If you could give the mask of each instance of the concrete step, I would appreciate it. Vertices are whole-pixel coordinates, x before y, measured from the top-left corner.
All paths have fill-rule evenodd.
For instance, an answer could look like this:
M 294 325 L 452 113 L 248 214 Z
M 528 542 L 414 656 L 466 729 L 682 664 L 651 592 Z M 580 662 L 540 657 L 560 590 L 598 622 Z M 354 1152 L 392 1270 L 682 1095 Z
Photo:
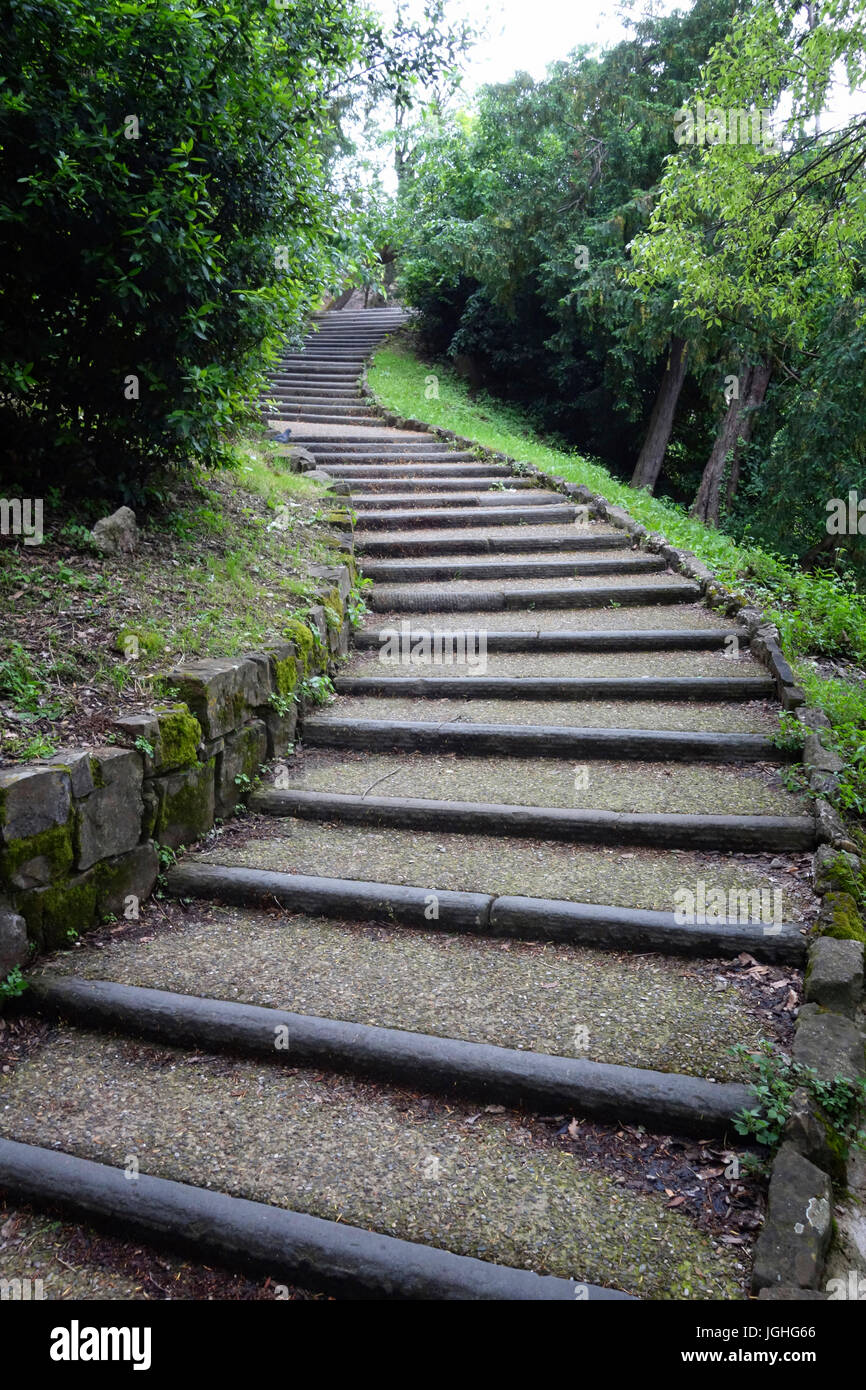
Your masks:
M 38 1208 L 61 1206 L 65 1211 L 103 1228 L 126 1230 L 155 1247 L 183 1248 L 210 1264 L 232 1267 L 240 1263 L 275 1286 L 284 1279 L 289 1285 L 303 1279 L 307 1286 L 346 1299 L 513 1300 L 525 1301 L 622 1300 L 630 1296 L 617 1291 L 502 1266 L 327 1219 L 140 1172 L 132 1185 L 127 1164 L 120 1168 L 49 1148 L 0 1139 L 0 1183 L 5 1191 Z
M 451 532 L 423 533 L 417 536 L 406 532 L 398 532 L 382 535 L 358 535 L 355 552 L 361 557 L 399 555 L 410 557 L 428 555 L 446 556 L 459 552 L 464 555 L 522 553 L 528 552 L 575 553 L 599 550 L 624 550 L 629 548 L 629 538 L 622 532 L 609 531 L 602 528 L 528 525 L 509 529 L 499 528 L 491 534 L 481 528 L 465 528 Z
M 331 878 L 217 863 L 210 860 L 189 859 L 167 871 L 167 891 L 179 898 L 207 900 L 247 908 L 273 909 L 274 904 L 289 911 L 340 920 L 376 923 L 391 930 L 405 928 L 438 935 L 445 932 L 531 941 L 554 941 L 566 946 L 618 952 L 650 952 L 697 957 L 736 956 L 743 951 L 779 965 L 805 965 L 807 945 L 805 930 L 798 922 L 766 922 L 747 920 L 751 893 L 745 889 L 746 912 L 730 917 L 711 914 L 709 920 L 683 921 L 683 914 L 563 900 L 436 890 L 436 919 L 431 919 L 429 888 L 362 880 Z M 354 987 L 365 990 L 364 972 L 352 971 Z M 146 982 L 165 986 L 167 980 L 149 973 Z M 225 998 L 234 993 L 234 981 L 220 987 Z M 132 973 L 128 953 L 123 959 L 124 979 Z M 626 955 L 622 968 L 627 979 L 631 967 Z M 148 961 L 142 959 L 135 972 L 138 979 Z M 185 955 L 193 954 L 192 942 L 184 941 Z M 566 969 L 574 969 L 575 960 L 565 955 Z M 596 958 L 587 954 L 582 959 L 596 968 Z M 106 977 L 104 954 L 100 962 L 100 978 Z M 340 956 L 339 942 L 332 955 Z M 213 934 L 207 940 L 213 949 Z
M 303 744 L 307 747 L 446 753 L 480 756 L 551 757 L 579 762 L 596 759 L 653 761 L 781 762 L 787 759 L 769 738 L 756 734 L 635 729 L 506 724 L 475 721 L 463 724 L 408 720 L 358 718 L 346 713 L 344 705 L 340 705 L 341 715 L 310 716 L 303 723 Z
M 691 603 L 631 605 L 625 612 L 618 607 L 582 607 L 571 610 L 566 617 L 561 610 L 530 605 L 520 609 L 470 609 L 455 606 L 432 612 L 388 612 L 369 614 L 361 631 L 377 635 L 373 645 L 379 647 L 382 630 L 389 632 L 389 641 L 396 630 L 401 645 L 413 632 L 428 633 L 462 631 L 485 631 L 492 642 L 500 634 L 528 632 L 541 638 L 541 649 L 556 650 L 556 634 L 563 633 L 566 639 L 574 632 L 581 639 L 597 634 L 624 632 L 640 634 L 661 631 L 675 633 L 712 632 L 735 635 L 740 652 L 748 650 L 747 634 L 733 622 L 697 601 Z M 732 652 L 737 648 L 733 642 L 725 647 Z M 640 650 L 641 639 L 638 635 L 636 650 Z M 570 650 L 567 642 L 560 650 Z
M 223 835 L 213 849 L 195 855 L 195 862 L 318 877 L 326 864 L 329 875 L 351 881 L 374 881 L 411 887 L 423 892 L 467 894 L 473 900 L 482 895 L 563 902 L 664 914 L 698 925 L 720 920 L 750 924 L 792 922 L 806 933 L 820 906 L 811 891 L 811 854 L 782 855 L 766 850 L 746 854 L 720 850 L 606 845 L 431 829 L 261 815 L 247 821 L 251 834 Z M 370 900 L 360 899 L 355 915 L 364 919 Z
M 473 589 L 457 590 L 456 583 L 450 590 L 408 585 L 395 587 L 377 586 L 368 597 L 368 605 L 373 612 L 401 613 L 448 612 L 538 608 L 571 608 L 695 603 L 701 594 L 696 585 L 671 581 L 644 585 L 621 583 L 616 586 L 596 587 L 590 576 L 582 588 L 570 583 L 566 587 L 482 588 L 480 584 Z
M 566 686 L 573 680 L 607 680 L 617 682 L 632 698 L 643 699 L 641 692 L 659 682 L 674 681 L 672 689 L 683 688 L 681 681 L 735 681 L 736 688 L 759 698 L 776 689 L 766 667 L 745 651 L 735 660 L 727 655 L 728 647 L 691 650 L 595 650 L 576 653 L 539 644 L 535 650 L 488 650 L 486 630 L 468 627 L 416 633 L 414 644 L 402 624 L 399 629 L 387 628 L 377 650 L 358 650 L 340 673 L 340 679 L 373 678 L 443 679 L 486 678 L 509 682 L 518 694 L 524 681 L 545 681 Z
M 596 677 L 564 676 L 540 677 L 408 674 L 404 675 L 377 674 L 361 676 L 338 676 L 335 685 L 338 693 L 350 695 L 413 695 L 433 699 L 445 697 L 552 700 L 667 700 L 726 701 L 772 699 L 775 695 L 775 683 L 768 677 Z
M 292 1067 L 311 1067 L 369 1076 L 386 1083 L 528 1107 L 548 1113 L 562 1109 L 604 1122 L 645 1124 L 661 1130 L 692 1134 L 724 1134 L 737 1113 L 755 1100 L 751 1088 L 739 1082 L 708 1081 L 698 1076 L 589 1061 L 581 1057 L 545 1054 L 250 1005 L 69 976 L 41 975 L 28 993 L 27 1005 L 46 1017 L 60 1017 L 80 1028 L 98 1029 L 168 1046 L 244 1057 L 271 1064 L 282 1060 Z M 273 1039 L 287 1029 L 287 1056 L 280 1058 Z
M 596 730 L 624 730 L 757 735 L 771 742 L 778 732 L 778 708 L 774 701 L 654 701 L 650 700 L 606 701 L 593 700 L 461 699 L 458 695 L 432 700 L 423 696 L 393 694 L 342 697 L 313 716 L 322 720 L 358 719 L 395 722 L 435 722 L 438 726 L 463 728 L 489 724 L 507 727 L 545 727 Z M 786 761 L 786 756 L 773 745 L 773 753 L 768 762 Z
M 362 568 L 366 577 L 382 582 L 419 583 L 440 582 L 452 579 L 504 579 L 534 577 L 555 577 L 656 573 L 665 570 L 664 561 L 655 556 L 621 553 L 612 558 L 606 555 L 588 558 L 573 555 L 559 559 L 526 557 L 511 559 L 476 559 L 463 556 L 446 561 L 423 561 L 406 559 L 390 561 L 362 558 Z
M 392 491 L 367 495 L 359 494 L 355 496 L 355 508 L 359 513 L 392 509 L 396 511 L 413 510 L 423 517 L 431 509 L 457 510 L 469 507 L 511 509 L 524 505 L 520 500 L 520 490 L 486 490 L 473 484 L 469 490 L 452 489 L 441 492 L 422 492 L 416 495 L 409 491 L 400 491 L 396 483 Z M 533 488 L 524 490 L 526 504 L 534 508 L 539 507 L 560 508 L 563 502 L 560 494 Z
M 564 840 L 570 843 L 642 846 L 673 849 L 683 848 L 748 852 L 798 852 L 815 848 L 815 820 L 810 816 L 772 816 L 630 813 L 591 811 L 497 803 L 447 801 L 438 799 L 352 795 L 348 793 L 297 790 L 257 791 L 250 800 L 253 809 L 264 814 L 360 824 L 442 831 Z
M 607 652 L 709 650 L 728 649 L 731 637 L 746 645 L 745 628 L 720 628 L 697 628 L 645 629 L 619 628 L 596 630 L 571 630 L 556 628 L 550 631 L 539 631 L 535 629 L 485 630 L 485 644 L 488 651 L 549 652 Z M 437 633 L 454 631 L 434 622 L 419 628 L 405 621 L 396 635 L 408 654 L 416 642 L 435 642 Z M 354 633 L 354 647 L 360 651 L 379 650 L 395 637 L 395 629 L 388 627 L 363 629 Z
M 131 1230 L 136 1239 L 184 1245 L 209 1263 L 249 1264 L 263 1281 L 301 1283 L 346 1298 L 423 1300 L 586 1299 L 600 1286 L 631 1291 L 635 1296 L 732 1299 L 742 1295 L 742 1253 L 727 1251 L 650 1184 L 622 1185 L 545 1134 L 545 1126 L 513 1112 L 486 1112 L 452 1097 L 447 1106 L 427 1096 L 416 1099 L 373 1083 L 274 1065 L 273 1036 L 270 1059 L 203 1058 L 192 1067 L 189 1052 L 71 1029 L 51 1029 L 50 1038 L 17 1074 L 9 1114 L 31 1142 L 2 1141 L 0 1175 L 4 1189 L 42 1207 L 60 1203 L 83 1219 Z M 140 1162 L 138 1181 L 129 1181 L 126 1155 L 133 1152 Z M 63 1123 L 52 1128 L 47 1112 L 59 1102 Z M 106 1124 L 106 1104 L 123 1113 Z M 719 1091 L 712 1098 L 734 1100 L 735 1093 Z
M 321 424 L 351 424 L 364 425 L 369 417 L 362 414 L 355 414 L 350 416 L 333 414 L 317 414 L 302 410 L 291 410 L 280 407 L 274 408 L 261 406 L 263 417 L 268 420 L 281 421 L 300 421 L 315 422 Z
M 350 485 L 353 498 L 363 505 L 379 505 L 380 498 L 393 497 L 396 505 L 402 505 L 412 493 L 425 494 L 419 500 L 425 505 L 431 505 L 431 497 L 441 493 L 454 501 L 456 494 L 484 495 L 486 501 L 490 495 L 494 501 L 501 496 L 512 497 L 515 492 L 541 491 L 526 480 L 510 481 L 507 491 L 502 489 L 502 479 L 496 475 L 463 477 L 446 472 L 444 476 L 428 475 L 416 478 L 400 473 L 383 478 L 359 478 L 349 475 L 346 479 Z
M 311 450 L 322 464 L 337 476 L 353 480 L 378 480 L 444 478 L 454 477 L 500 479 L 503 471 L 493 466 L 470 462 L 472 456 L 467 453 L 457 453 L 418 451 L 414 457 L 407 458 L 405 452 L 400 450 L 372 452 L 337 450 L 325 446 Z
M 391 529 L 408 526 L 476 527 L 482 524 L 508 526 L 536 523 L 560 524 L 573 521 L 577 513 L 572 504 L 540 505 L 533 494 L 532 505 L 489 506 L 423 507 L 375 510 L 365 509 L 358 514 L 356 529 Z

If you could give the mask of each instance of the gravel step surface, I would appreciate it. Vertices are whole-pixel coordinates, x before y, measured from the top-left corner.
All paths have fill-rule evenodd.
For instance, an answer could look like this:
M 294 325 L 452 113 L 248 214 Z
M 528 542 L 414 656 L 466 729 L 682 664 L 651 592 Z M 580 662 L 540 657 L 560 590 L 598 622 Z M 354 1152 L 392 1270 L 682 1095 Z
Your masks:
M 194 903 L 183 926 L 139 940 L 61 954 L 47 971 L 288 1010 L 299 1013 L 476 1042 L 720 1080 L 747 1080 L 744 1064 L 727 1050 L 734 1043 L 756 1046 L 761 1037 L 785 1036 L 791 1019 L 766 1015 L 779 1001 L 777 978 L 800 983 L 798 973 L 774 966 L 765 973 L 763 1001 L 741 969 L 724 960 L 686 962 L 664 955 L 631 956 L 564 945 L 495 940 L 428 930 L 362 925 L 290 914 Z
M 771 737 L 779 728 L 776 710 L 768 702 L 718 703 L 686 703 L 639 701 L 559 701 L 475 699 L 468 701 L 455 698 L 435 699 L 388 697 L 344 696 L 316 713 L 319 720 L 352 718 L 383 720 L 418 720 L 443 723 L 489 723 L 536 726 L 543 725 L 582 728 L 637 728 L 651 730 L 756 733 Z
M 635 1191 L 542 1139 L 528 1118 L 495 1106 L 492 1111 L 310 1071 L 210 1057 L 59 1027 L 9 1076 L 0 1077 L 0 1133 L 123 1168 L 133 1154 L 141 1171 L 514 1266 L 620 1288 L 650 1298 L 733 1298 L 742 1296 L 746 1262 L 682 1213 L 668 1209 L 666 1193 Z
M 426 632 L 464 630 L 525 631 L 529 632 L 655 630 L 690 629 L 717 629 L 722 632 L 741 634 L 741 647 L 748 647 L 742 627 L 698 603 L 628 605 L 626 609 L 610 607 L 576 608 L 567 610 L 525 607 L 493 610 L 444 608 L 436 611 L 388 610 L 383 607 L 366 619 L 362 632 L 378 634 L 387 629 L 396 627 L 401 632 L 403 623 L 407 623 L 409 632 L 416 628 Z
M 778 771 L 761 765 L 730 767 L 706 764 L 691 765 L 598 761 L 583 765 L 557 759 L 479 758 L 419 753 L 371 753 L 319 749 L 301 754 L 288 765 L 287 788 L 362 796 L 375 788 L 376 796 L 425 798 L 450 801 L 630 812 L 767 816 L 806 815 L 809 802 L 784 788 Z
M 376 677 L 387 675 L 410 678 L 485 675 L 495 678 L 611 678 L 633 680 L 638 685 L 641 679 L 690 678 L 745 679 L 767 680 L 767 669 L 742 649 L 738 660 L 728 659 L 723 648 L 714 651 L 604 652 L 498 652 L 484 650 L 484 628 L 470 630 L 464 625 L 462 629 L 467 635 L 464 646 L 449 644 L 443 638 L 439 660 L 431 637 L 429 659 L 415 661 L 404 659 L 404 651 L 395 643 L 386 641 L 375 656 L 359 651 L 341 670 L 341 677 Z M 424 656 L 424 647 L 416 643 L 419 656 Z M 411 657 L 413 648 L 410 644 L 406 657 Z M 450 665 L 444 658 L 451 654 Z
M 677 892 L 721 891 L 730 903 L 732 894 L 762 892 L 770 903 L 778 892 L 782 918 L 793 921 L 814 919 L 818 904 L 811 892 L 810 856 L 747 855 L 596 847 L 525 839 L 331 823 L 253 815 L 240 827 L 228 827 L 215 837 L 215 847 L 195 855 L 195 860 L 301 874 L 321 875 L 324 865 L 331 876 L 496 895 L 521 895 L 671 912 L 678 908 Z

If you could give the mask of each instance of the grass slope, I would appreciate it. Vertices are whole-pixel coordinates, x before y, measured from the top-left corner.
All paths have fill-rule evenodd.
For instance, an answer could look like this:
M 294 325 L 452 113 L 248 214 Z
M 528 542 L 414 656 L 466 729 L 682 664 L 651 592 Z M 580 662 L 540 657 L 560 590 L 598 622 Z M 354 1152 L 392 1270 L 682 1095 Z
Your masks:
M 146 707 L 166 692 L 161 674 L 174 664 L 199 657 L 238 655 L 279 639 L 289 619 L 303 617 L 317 588 L 309 566 L 339 560 L 339 537 L 326 523 L 330 503 L 321 485 L 287 469 L 277 449 L 258 438 L 244 438 L 233 447 L 231 468 L 199 475 L 184 483 L 162 509 L 138 516 L 142 534 L 133 556 L 104 556 L 91 544 L 88 527 L 70 517 L 58 500 L 46 500 L 44 542 L 36 547 L 6 540 L 0 550 L 0 610 L 5 614 L 0 639 L 0 763 L 49 756 L 58 746 L 101 741 L 112 717 Z

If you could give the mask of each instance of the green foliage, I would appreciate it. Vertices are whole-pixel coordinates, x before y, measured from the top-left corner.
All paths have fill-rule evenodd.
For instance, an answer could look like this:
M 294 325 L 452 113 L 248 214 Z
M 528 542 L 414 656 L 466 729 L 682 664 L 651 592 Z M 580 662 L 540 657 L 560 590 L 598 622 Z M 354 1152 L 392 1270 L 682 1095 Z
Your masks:
M 866 1148 L 866 1132 L 860 1128 L 859 1117 L 866 1100 L 866 1080 L 855 1081 L 840 1075 L 829 1081 L 821 1080 L 815 1071 L 774 1050 L 768 1042 L 763 1041 L 755 1053 L 740 1043 L 730 1051 L 748 1062 L 755 1073 L 751 1084 L 759 1104 L 740 1112 L 734 1118 L 734 1127 L 739 1134 L 753 1137 L 773 1152 L 781 1143 L 794 1092 L 803 1088 L 816 1103 L 825 1120 L 827 1127 L 842 1153 L 846 1155 L 851 1147 Z
M 0 981 L 0 1000 L 14 998 L 23 994 L 29 986 L 24 978 L 19 966 L 15 966 L 4 979 Z
M 50 669 L 45 662 L 34 660 L 20 643 L 13 641 L 7 645 L 5 655 L 0 656 L 0 697 L 8 699 L 19 716 L 27 718 L 52 717 L 59 713 L 60 705 L 49 697 L 50 688 L 48 684 Z
M 795 752 L 802 750 L 806 735 L 806 729 L 802 722 L 791 712 L 779 712 L 779 729 L 773 737 L 773 744 L 784 751 Z
M 688 109 L 701 100 L 711 109 L 773 112 L 773 143 L 745 140 L 682 145 L 667 161 L 649 228 L 632 245 L 634 264 L 629 278 L 638 291 L 652 295 L 674 285 L 677 312 L 728 338 L 736 359 L 761 357 L 774 367 L 774 380 L 747 456 L 745 482 L 728 524 L 739 533 L 745 528 L 776 550 L 831 563 L 838 551 L 864 575 L 866 550 L 861 536 L 828 534 L 826 527 L 832 500 L 847 498 L 850 489 L 866 492 L 866 443 L 861 393 L 866 356 L 863 274 L 866 239 L 866 125 L 861 107 L 840 123 L 824 110 L 831 84 L 844 74 L 854 89 L 864 70 L 863 38 L 866 27 L 866 0 L 829 0 L 818 7 L 750 0 L 706 65 Z
M 674 146 L 674 114 L 696 82 L 714 43 L 724 35 L 736 5 L 727 0 L 698 0 L 687 14 L 645 18 L 632 24 L 633 34 L 601 57 L 579 49 L 551 67 L 540 83 L 520 72 L 509 82 L 483 89 L 476 108 L 449 121 L 432 118 L 423 134 L 401 196 L 411 215 L 409 246 L 401 262 L 399 283 L 408 301 L 421 309 L 425 339 L 434 356 L 463 356 L 477 383 L 523 406 L 535 424 L 564 433 L 630 475 L 673 328 L 682 329 L 668 290 L 638 294 L 627 278 L 630 242 L 649 222 L 653 189 Z M 696 460 L 708 451 L 707 424 L 683 414 L 678 446 Z M 699 400 L 693 380 L 686 390 L 690 406 Z
M 332 680 L 326 675 L 318 675 L 304 679 L 299 688 L 299 694 L 305 700 L 314 705 L 323 705 L 329 702 L 336 695 Z
M 153 744 L 148 742 L 142 733 L 140 734 L 132 746 L 140 753 L 144 753 L 146 757 L 153 758 Z
M 354 630 L 360 629 L 370 611 L 366 601 L 366 594 L 373 586 L 373 580 L 365 578 L 361 578 L 356 581 L 350 593 L 346 609 L 350 624 Z
M 269 698 L 268 703 L 275 711 L 279 716 L 284 717 L 288 716 L 297 702 L 298 698 L 297 693 L 288 696 L 274 693 Z
M 866 686 L 861 682 L 822 678 L 811 663 L 801 662 L 797 664 L 797 676 L 806 691 L 810 703 L 822 709 L 832 723 L 828 743 L 846 763 L 839 777 L 838 805 L 845 810 L 859 816 L 866 816 Z
M 289 0 L 284 6 L 257 0 L 215 0 L 203 9 L 191 0 L 7 0 L 0 21 L 0 117 L 3 127 L 4 174 L 0 219 L 5 252 L 0 281 L 0 424 L 12 466 L 33 485 L 53 482 L 133 498 L 160 492 L 163 466 L 195 459 L 210 464 L 222 458 L 222 437 L 243 413 L 287 333 L 296 333 L 327 279 L 336 209 L 328 198 L 321 133 L 328 128 L 332 85 L 359 52 L 364 25 L 353 0 Z

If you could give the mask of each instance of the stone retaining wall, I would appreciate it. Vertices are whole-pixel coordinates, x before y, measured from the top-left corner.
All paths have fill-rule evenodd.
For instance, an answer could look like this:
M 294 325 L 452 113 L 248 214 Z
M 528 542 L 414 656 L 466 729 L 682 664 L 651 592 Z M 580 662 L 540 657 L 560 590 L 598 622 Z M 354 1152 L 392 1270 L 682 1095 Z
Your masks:
M 0 769 L 0 981 L 39 951 L 55 949 L 110 915 L 133 917 L 154 887 L 159 870 L 159 845 L 174 849 L 195 841 L 246 801 L 263 762 L 290 752 L 304 701 L 303 684 L 308 677 L 327 673 L 334 659 L 348 653 L 350 629 L 346 605 L 357 574 L 350 553 L 345 564 L 313 567 L 321 600 L 310 608 L 306 622 L 289 621 L 284 642 L 240 657 L 194 661 L 166 672 L 173 697 L 144 714 L 119 717 L 114 723 L 116 743 L 105 747 L 63 749 L 49 759 Z

